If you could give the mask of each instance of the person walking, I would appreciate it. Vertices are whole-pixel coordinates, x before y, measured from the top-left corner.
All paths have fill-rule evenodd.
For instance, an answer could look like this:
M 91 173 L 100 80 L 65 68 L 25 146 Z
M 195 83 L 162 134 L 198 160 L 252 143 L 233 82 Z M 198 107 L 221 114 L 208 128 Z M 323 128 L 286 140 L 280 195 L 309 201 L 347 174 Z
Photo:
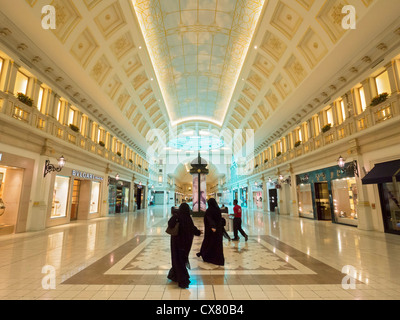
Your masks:
M 188 288 L 190 283 L 190 277 L 187 268 L 190 268 L 189 259 L 189 255 L 192 245 L 194 236 L 200 236 L 201 232 L 194 224 L 190 214 L 190 206 L 186 203 L 182 203 L 179 208 L 176 214 L 175 214 L 169 219 L 168 224 L 169 228 L 174 228 L 177 223 L 179 223 L 179 231 L 177 236 L 171 236 L 171 255 L 172 267 L 169 272 L 167 278 L 178 283 L 179 287 L 184 288 Z
M 234 203 L 234 209 L 233 207 L 234 215 L 233 224 L 234 234 L 234 238 L 231 240 L 236 241 L 240 240 L 239 239 L 238 234 L 239 231 L 245 238 L 245 242 L 246 241 L 248 240 L 248 236 L 244 231 L 241 226 L 242 222 L 242 208 L 238 205 L 238 201 L 235 199 L 233 203 Z
M 223 229 L 221 211 L 215 199 L 211 197 L 208 201 L 208 207 L 205 214 L 204 219 L 204 238 L 201 247 L 200 251 L 196 255 L 203 258 L 203 261 L 223 266 L 224 265 L 223 244 Z

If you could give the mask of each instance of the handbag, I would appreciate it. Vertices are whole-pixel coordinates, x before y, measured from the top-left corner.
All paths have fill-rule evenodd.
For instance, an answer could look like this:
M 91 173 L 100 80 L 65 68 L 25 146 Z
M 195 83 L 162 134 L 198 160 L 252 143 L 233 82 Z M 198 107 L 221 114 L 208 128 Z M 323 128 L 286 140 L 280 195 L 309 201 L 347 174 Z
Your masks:
M 177 222 L 173 228 L 172 228 L 168 226 L 165 232 L 171 235 L 172 236 L 177 236 L 179 232 L 179 222 Z

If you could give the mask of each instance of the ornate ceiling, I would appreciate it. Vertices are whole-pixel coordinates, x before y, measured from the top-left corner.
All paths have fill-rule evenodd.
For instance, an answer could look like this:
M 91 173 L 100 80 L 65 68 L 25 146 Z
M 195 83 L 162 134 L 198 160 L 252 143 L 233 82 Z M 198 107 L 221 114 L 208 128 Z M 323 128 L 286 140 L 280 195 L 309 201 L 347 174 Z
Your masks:
M 221 1 L 199 0 L 177 0 L 173 1 L 133 0 L 133 5 L 157 76 L 172 125 L 190 121 L 205 120 L 221 126 L 229 104 L 263 6 L 264 0 Z
M 377 46 L 369 40 L 374 39 L 398 18 L 399 1 L 355 0 L 100 0 L 53 0 L 49 3 L 56 8 L 57 29 L 45 30 L 41 28 L 42 8 L 49 0 L 20 0 L 3 2 L 1 10 L 21 31 L 20 43 L 26 44 L 22 53 L 26 60 L 33 62 L 43 70 L 53 70 L 46 74 L 67 94 L 74 97 L 81 106 L 93 112 L 102 124 L 119 129 L 122 135 L 145 150 L 149 144 L 146 138 L 152 129 L 158 129 L 166 136 L 171 127 L 176 126 L 178 135 L 185 130 L 218 130 L 253 129 L 256 133 L 255 146 L 260 148 L 320 105 L 328 97 L 332 96 L 353 78 L 337 72 L 349 72 L 354 56 L 360 61 L 368 45 Z M 351 4 L 356 8 L 358 26 L 356 30 L 344 30 L 341 25 L 344 15 L 341 11 L 345 4 Z M 2 21 L 0 28 L 12 29 L 9 22 Z M 319 92 L 323 92 L 322 96 L 314 96 Z M 158 145 L 162 139 L 154 139 Z

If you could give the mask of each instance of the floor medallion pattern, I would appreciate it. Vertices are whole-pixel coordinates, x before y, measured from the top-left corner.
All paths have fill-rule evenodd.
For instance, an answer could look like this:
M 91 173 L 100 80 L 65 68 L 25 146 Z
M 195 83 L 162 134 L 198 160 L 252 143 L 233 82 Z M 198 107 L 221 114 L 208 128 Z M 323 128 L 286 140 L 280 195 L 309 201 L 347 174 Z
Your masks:
M 243 239 L 238 242 L 224 240 L 224 246 L 225 266 L 218 266 L 204 262 L 194 254 L 199 251 L 203 237 L 195 237 L 190 256 L 190 270 L 191 282 L 209 284 L 340 284 L 344 275 L 339 271 L 297 250 L 270 236 L 265 236 L 250 237 L 246 243 Z M 140 284 L 144 283 L 161 284 L 166 284 L 170 282 L 166 277 L 171 266 L 170 257 L 170 240 L 168 236 L 137 236 L 119 247 L 94 263 L 63 282 L 65 284 Z

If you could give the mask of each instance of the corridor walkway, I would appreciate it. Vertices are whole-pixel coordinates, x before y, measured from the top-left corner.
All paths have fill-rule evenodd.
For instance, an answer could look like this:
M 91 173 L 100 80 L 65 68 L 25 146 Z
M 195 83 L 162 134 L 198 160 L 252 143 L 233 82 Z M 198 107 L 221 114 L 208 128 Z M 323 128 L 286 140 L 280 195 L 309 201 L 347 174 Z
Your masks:
M 188 290 L 182 289 L 166 278 L 170 265 L 169 236 L 164 232 L 170 208 L 159 206 L 127 214 L 105 217 L 90 221 L 79 221 L 41 231 L 10 235 L 0 237 L 0 299 L 76 299 L 185 300 L 189 299 L 200 300 L 319 299 L 400 299 L 400 276 L 398 270 L 400 263 L 400 236 L 361 230 L 352 227 L 253 210 L 244 210 L 244 228 L 249 234 L 249 241 L 230 242 L 224 238 L 225 267 L 218 267 L 204 262 L 195 255 L 201 244 L 202 236 L 195 239 L 190 256 L 191 271 L 191 284 Z M 203 228 L 202 218 L 193 218 L 198 228 Z M 354 286 L 347 287 L 354 282 Z

